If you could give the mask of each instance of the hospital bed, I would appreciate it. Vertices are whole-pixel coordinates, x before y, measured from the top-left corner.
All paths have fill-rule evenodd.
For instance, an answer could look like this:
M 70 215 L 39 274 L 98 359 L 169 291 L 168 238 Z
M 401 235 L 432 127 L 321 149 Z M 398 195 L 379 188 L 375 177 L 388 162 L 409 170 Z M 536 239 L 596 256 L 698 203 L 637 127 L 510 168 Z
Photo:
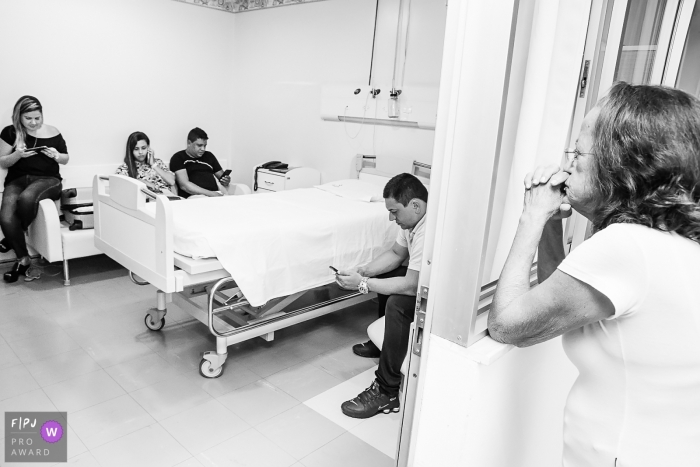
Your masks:
M 342 290 L 334 284 L 334 276 L 328 266 L 347 268 L 369 262 L 391 246 L 395 240 L 398 228 L 389 218 L 383 202 L 366 202 L 341 197 L 317 188 L 300 189 L 268 194 L 199 199 L 185 201 L 173 200 L 150 192 L 142 182 L 124 176 L 94 177 L 95 246 L 129 270 L 132 281 L 140 285 L 152 284 L 157 290 L 157 306 L 147 311 L 144 324 L 155 332 L 164 328 L 167 304 L 171 301 L 207 326 L 216 339 L 216 351 L 204 352 L 199 369 L 201 376 L 215 378 L 222 374 L 228 346 L 255 337 L 272 340 L 277 330 L 372 299 L 376 295 Z M 390 177 L 363 167 L 359 174 L 360 181 L 376 186 L 379 193 Z M 426 169 L 424 164 L 414 163 L 414 172 Z

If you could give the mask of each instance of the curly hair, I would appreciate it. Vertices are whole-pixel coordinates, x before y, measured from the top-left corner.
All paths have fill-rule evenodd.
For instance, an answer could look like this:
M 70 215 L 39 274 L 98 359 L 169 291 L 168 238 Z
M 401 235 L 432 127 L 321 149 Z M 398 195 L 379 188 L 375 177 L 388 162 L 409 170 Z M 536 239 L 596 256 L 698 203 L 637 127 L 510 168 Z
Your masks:
M 615 223 L 641 224 L 662 231 L 675 232 L 700 244 L 700 100 L 680 90 L 660 86 L 634 85 L 621 82 L 614 85 L 607 96 L 597 104 L 601 111 L 593 127 L 593 157 L 592 184 L 598 188 L 597 200 L 599 208 L 592 221 L 595 232 Z

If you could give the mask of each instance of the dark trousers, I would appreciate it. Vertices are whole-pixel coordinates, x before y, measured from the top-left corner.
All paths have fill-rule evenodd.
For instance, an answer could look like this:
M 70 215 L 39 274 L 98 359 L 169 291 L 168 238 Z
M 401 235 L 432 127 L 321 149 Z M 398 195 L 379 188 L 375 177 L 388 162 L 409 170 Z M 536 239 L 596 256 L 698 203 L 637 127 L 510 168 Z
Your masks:
M 11 181 L 5 186 L 0 209 L 0 227 L 8 245 L 13 249 L 18 259 L 28 255 L 27 247 L 24 232 L 35 218 L 37 214 L 39 202 L 44 199 L 56 200 L 60 198 L 62 186 L 58 178 L 52 177 L 25 175 Z
M 384 295 L 378 294 L 379 304 L 379 317 L 385 316 L 385 324 L 384 337 L 378 369 L 375 373 L 377 381 L 381 391 L 391 396 L 398 395 L 401 379 L 400 369 L 408 349 L 410 326 L 414 319 L 416 296 L 400 295 Z M 407 267 L 400 267 L 395 270 L 381 275 L 376 278 L 384 278 L 400 276 L 405 276 Z

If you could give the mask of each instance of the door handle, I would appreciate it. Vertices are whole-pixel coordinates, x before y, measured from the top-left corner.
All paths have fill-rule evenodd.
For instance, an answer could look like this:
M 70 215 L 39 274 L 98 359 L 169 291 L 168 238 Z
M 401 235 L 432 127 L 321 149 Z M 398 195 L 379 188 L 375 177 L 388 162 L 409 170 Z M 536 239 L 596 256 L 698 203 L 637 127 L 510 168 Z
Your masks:
M 582 76 L 580 81 L 580 85 L 579 98 L 584 98 L 588 82 L 588 78 L 590 65 L 590 60 L 585 60 L 582 72 Z

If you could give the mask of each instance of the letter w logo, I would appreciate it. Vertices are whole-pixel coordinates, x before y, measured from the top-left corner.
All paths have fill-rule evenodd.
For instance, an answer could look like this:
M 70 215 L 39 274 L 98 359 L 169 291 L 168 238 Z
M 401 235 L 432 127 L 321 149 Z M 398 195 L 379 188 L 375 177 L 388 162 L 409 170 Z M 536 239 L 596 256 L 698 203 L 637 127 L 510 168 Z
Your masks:
M 47 436 L 52 437 L 56 437 L 57 435 L 57 427 L 52 427 L 54 428 L 47 428 L 46 431 Z

